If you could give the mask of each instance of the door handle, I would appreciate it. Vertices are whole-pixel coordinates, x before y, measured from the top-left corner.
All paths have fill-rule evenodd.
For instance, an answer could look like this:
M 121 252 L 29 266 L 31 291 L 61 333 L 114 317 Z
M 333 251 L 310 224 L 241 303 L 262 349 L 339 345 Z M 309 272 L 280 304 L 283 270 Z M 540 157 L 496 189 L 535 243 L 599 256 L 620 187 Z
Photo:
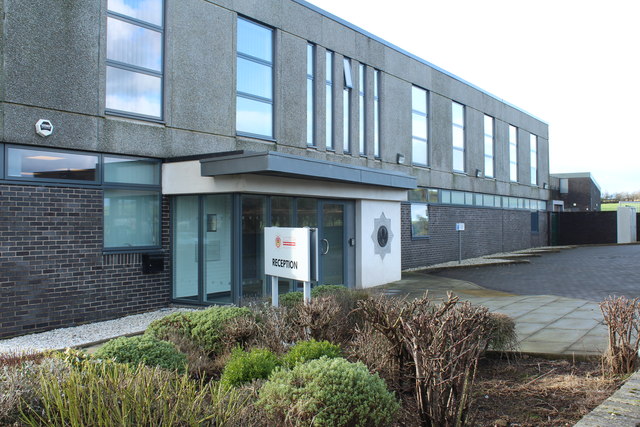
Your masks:
M 326 239 L 322 239 L 323 244 L 326 245 L 326 249 L 322 251 L 322 255 L 324 255 L 328 254 L 330 248 L 329 241 Z

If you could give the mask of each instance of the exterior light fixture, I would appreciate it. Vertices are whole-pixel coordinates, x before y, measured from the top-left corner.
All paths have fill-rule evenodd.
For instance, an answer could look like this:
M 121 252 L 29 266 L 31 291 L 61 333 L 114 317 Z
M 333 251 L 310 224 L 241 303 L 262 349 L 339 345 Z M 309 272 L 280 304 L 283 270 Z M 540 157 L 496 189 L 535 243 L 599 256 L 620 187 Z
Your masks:
M 399 153 L 397 155 L 397 163 L 400 164 L 405 164 L 405 156 L 403 154 Z

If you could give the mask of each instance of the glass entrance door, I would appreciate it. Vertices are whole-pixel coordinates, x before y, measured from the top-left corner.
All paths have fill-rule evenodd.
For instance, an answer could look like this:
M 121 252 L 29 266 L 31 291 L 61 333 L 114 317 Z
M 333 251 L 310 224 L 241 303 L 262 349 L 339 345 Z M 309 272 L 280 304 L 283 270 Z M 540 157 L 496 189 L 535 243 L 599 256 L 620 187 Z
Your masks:
M 355 240 L 354 207 L 353 202 L 343 201 L 327 201 L 321 200 L 320 205 L 319 247 L 320 279 L 319 284 L 344 285 L 350 287 L 355 286 Z

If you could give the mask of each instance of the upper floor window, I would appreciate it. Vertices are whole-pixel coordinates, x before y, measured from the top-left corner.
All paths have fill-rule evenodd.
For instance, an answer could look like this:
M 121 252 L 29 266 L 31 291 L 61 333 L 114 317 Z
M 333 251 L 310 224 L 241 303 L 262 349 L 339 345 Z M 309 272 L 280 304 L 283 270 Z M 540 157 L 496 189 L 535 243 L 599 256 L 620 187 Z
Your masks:
M 108 0 L 107 29 L 106 84 L 105 108 L 108 112 L 119 113 L 160 120 L 162 116 L 163 62 L 163 0 Z
M 537 185 L 537 136 L 533 134 L 530 134 L 530 176 L 532 185 Z
M 325 107 L 325 118 L 326 126 L 325 130 L 326 148 L 330 150 L 334 150 L 333 137 L 333 88 L 332 90 L 333 82 L 333 52 L 327 50 L 325 57 L 325 96 L 326 100 Z
M 485 176 L 490 178 L 494 177 L 494 118 L 490 116 L 485 115 L 484 118 L 484 172 Z
M 351 91 L 353 87 L 353 77 L 352 73 L 351 62 L 349 58 L 343 58 L 343 72 L 344 76 L 343 99 L 343 152 L 348 153 L 351 151 L 350 143 L 351 139 L 350 130 L 351 104 L 350 100 L 351 96 Z
M 455 102 L 452 102 L 452 132 L 453 170 L 457 172 L 465 172 L 465 115 L 464 106 Z
M 273 30 L 269 28 L 242 18 L 238 18 L 237 33 L 237 71 L 236 128 L 238 133 L 261 137 L 273 138 Z
M 316 145 L 314 136 L 315 112 L 314 104 L 315 94 L 314 86 L 315 70 L 314 60 L 315 56 L 315 46 L 312 44 L 307 44 L 307 145 L 312 146 Z
M 517 174 L 518 166 L 517 152 L 518 150 L 517 145 L 518 139 L 517 135 L 518 131 L 515 126 L 509 125 L 509 152 L 510 174 L 510 180 L 514 182 L 518 182 L 518 172 Z
M 365 136 L 365 64 L 359 64 L 359 79 L 358 83 L 359 87 L 358 105 L 359 111 L 359 154 L 364 155 L 366 154 Z
M 21 148 L 9 146 L 7 150 L 7 178 L 16 179 L 51 181 L 75 181 L 90 184 L 95 184 L 99 182 L 99 176 L 98 171 L 99 155 L 65 151 L 54 151 L 46 149 L 28 148 Z
M 412 163 L 420 165 L 428 165 L 428 119 L 427 96 L 427 91 L 423 89 L 413 86 L 412 89 Z
M 379 159 L 381 155 L 380 152 L 380 101 L 379 97 L 380 89 L 380 71 L 375 69 L 373 75 L 374 79 L 373 83 L 374 91 L 374 95 L 373 99 L 374 103 L 374 115 L 373 119 L 374 121 L 373 125 L 374 129 L 374 156 Z

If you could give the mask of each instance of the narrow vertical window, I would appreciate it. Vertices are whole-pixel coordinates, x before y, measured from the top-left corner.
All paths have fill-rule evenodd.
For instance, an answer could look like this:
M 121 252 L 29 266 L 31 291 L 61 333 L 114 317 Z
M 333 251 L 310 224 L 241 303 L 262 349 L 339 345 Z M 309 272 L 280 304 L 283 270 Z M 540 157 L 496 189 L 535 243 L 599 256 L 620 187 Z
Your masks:
M 107 25 L 106 90 L 105 109 L 111 113 L 120 113 L 158 120 L 162 120 L 163 58 L 164 33 L 163 10 L 163 0 L 134 1 L 125 5 L 122 1 L 108 0 Z
M 315 48 L 313 44 L 308 44 L 307 47 L 307 146 L 316 146 L 314 135 L 315 112 L 314 105 L 314 100 L 315 96 L 314 91 L 314 68 Z
M 428 166 L 428 120 L 427 97 L 427 91 L 423 89 L 413 86 L 412 89 L 412 164 Z
M 353 79 L 350 59 L 346 58 L 343 58 L 343 72 L 344 76 L 343 99 L 343 152 L 348 153 L 351 151 L 350 144 L 350 128 L 351 106 L 350 97 L 351 99 L 351 91 L 353 87 Z
M 326 129 L 325 127 L 326 148 L 330 150 L 334 150 L 333 137 L 333 96 L 332 92 L 333 80 L 333 52 L 327 50 L 325 61 L 325 77 L 326 75 L 325 94 L 326 100 L 325 117 Z
M 373 116 L 374 124 L 374 155 L 376 158 L 380 158 L 380 106 L 379 97 L 380 87 L 379 89 L 380 81 L 380 70 L 374 70 L 374 80 L 373 84 L 374 88 L 374 118 Z
M 452 132 L 453 170 L 457 172 L 465 172 L 465 115 L 464 106 L 455 102 L 452 102 Z
M 365 134 L 365 64 L 359 64 L 359 107 L 359 155 L 366 155 Z
M 236 129 L 238 133 L 261 137 L 273 138 L 273 30 L 269 28 L 242 18 L 238 18 L 237 35 L 237 72 Z
M 518 131 L 515 126 L 509 125 L 509 152 L 510 174 L 510 179 L 513 183 L 518 181 L 518 176 L 517 169 L 518 171 L 517 148 L 517 135 Z
M 537 136 L 533 134 L 530 134 L 530 169 L 531 185 L 537 185 Z
M 484 173 L 485 177 L 492 178 L 494 177 L 494 118 L 490 116 L 485 115 L 484 118 Z

